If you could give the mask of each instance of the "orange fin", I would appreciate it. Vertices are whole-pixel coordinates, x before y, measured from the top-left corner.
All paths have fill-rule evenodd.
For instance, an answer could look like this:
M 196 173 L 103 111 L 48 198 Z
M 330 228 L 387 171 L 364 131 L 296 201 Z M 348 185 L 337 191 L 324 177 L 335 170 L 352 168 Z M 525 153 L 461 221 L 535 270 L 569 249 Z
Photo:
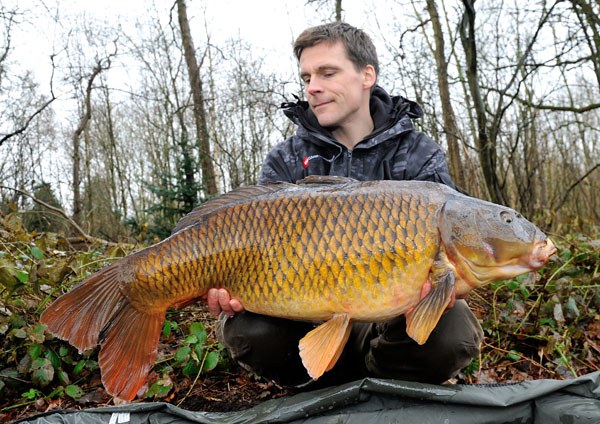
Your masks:
M 156 356 L 158 343 L 162 329 L 166 310 L 151 314 L 138 311 L 127 302 L 120 309 L 100 336 L 99 366 L 102 372 L 102 382 L 107 391 L 112 395 L 124 400 L 132 400 L 146 381 L 149 372 Z
M 94 274 L 67 293 L 60 297 L 44 311 L 40 320 L 52 334 L 67 341 L 83 352 L 100 344 L 99 361 L 103 383 L 108 393 L 124 400 L 132 400 L 146 379 L 155 357 L 166 309 L 152 312 L 141 312 L 135 309 L 123 294 L 122 288 L 133 280 L 132 266 L 126 257 Z
M 349 316 L 346 314 L 338 314 L 308 333 L 300 340 L 299 345 L 300 354 L 302 361 L 310 376 L 316 381 L 323 373 L 330 370 L 335 365 L 341 354 L 350 334 L 351 325 Z
M 57 337 L 66 340 L 74 346 L 81 352 L 85 351 L 97 345 L 99 334 L 119 308 L 122 303 L 127 301 L 120 291 L 120 287 L 131 277 L 126 263 L 122 259 L 94 274 L 67 293 L 61 296 L 45 310 L 41 316 L 40 321 L 47 326 L 48 331 Z
M 449 271 L 439 276 L 438 281 L 433 281 L 430 293 L 421 300 L 410 312 L 406 314 L 406 330 L 408 335 L 420 345 L 424 344 L 439 321 L 440 318 L 452 300 L 454 289 L 454 282 L 455 278 L 453 273 Z

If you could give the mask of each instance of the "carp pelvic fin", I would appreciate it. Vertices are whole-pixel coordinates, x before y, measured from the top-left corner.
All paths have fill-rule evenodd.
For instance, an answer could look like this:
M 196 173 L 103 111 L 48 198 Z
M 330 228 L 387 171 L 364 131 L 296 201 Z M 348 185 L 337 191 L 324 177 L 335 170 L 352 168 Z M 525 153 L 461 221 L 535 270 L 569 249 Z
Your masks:
M 325 372 L 331 370 L 339 358 L 348 339 L 351 327 L 349 315 L 345 314 L 338 314 L 313 330 L 300 340 L 299 345 L 300 354 L 302 361 L 310 376 L 313 380 L 317 380 Z
M 440 318 L 453 298 L 455 275 L 450 271 L 440 275 L 436 280 L 432 282 L 432 289 L 430 293 L 421 300 L 413 310 L 406 314 L 406 330 L 408 335 L 420 345 L 424 344 L 437 324 Z

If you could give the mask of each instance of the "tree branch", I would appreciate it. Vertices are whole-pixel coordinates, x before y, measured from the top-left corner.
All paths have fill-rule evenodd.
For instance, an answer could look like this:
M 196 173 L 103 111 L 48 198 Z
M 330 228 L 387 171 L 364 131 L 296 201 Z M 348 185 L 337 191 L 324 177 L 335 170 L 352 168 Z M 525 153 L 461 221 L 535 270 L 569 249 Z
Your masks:
M 53 80 L 55 67 L 54 62 L 54 55 L 51 55 L 52 67 L 52 72 L 50 78 L 50 88 L 51 98 L 47 101 L 40 107 L 28 118 L 23 126 L 10 133 L 6 134 L 0 138 L 0 147 L 6 141 L 26 131 L 29 126 L 36 116 L 43 112 L 56 98 L 53 89 Z
M 575 106 L 563 106 L 551 105 L 539 103 L 533 103 L 514 94 L 515 95 L 510 95 L 511 98 L 524 105 L 538 110 L 544 110 L 560 112 L 564 112 L 583 113 L 598 109 L 600 109 L 600 103 L 593 103 L 583 106 L 579 107 Z M 491 92 L 494 92 L 500 94 L 506 94 L 505 90 L 500 90 L 493 87 L 487 87 L 486 85 L 485 89 Z
M 597 169 L 600 168 L 600 163 L 597 163 L 588 171 L 571 185 L 565 192 L 561 200 L 558 205 L 554 209 L 555 213 L 557 211 L 563 206 L 567 199 L 571 191 L 585 179 Z
M 61 209 L 51 205 L 37 198 L 31 194 L 23 190 L 15 188 L 0 185 L 0 189 L 12 190 L 31 199 L 36 203 L 63 217 L 86 241 L 93 243 L 99 243 L 114 246 L 118 244 L 113 242 L 102 239 L 94 237 L 88 234 L 72 219 Z

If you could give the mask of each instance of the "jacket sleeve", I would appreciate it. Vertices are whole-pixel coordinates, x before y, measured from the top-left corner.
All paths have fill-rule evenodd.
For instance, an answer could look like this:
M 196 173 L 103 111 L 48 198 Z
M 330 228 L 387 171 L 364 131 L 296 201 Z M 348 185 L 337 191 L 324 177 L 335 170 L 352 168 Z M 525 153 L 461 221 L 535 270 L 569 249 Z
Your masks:
M 413 144 L 409 148 L 407 155 L 407 179 L 436 182 L 445 184 L 453 188 L 456 188 L 454 183 L 450 175 L 446 156 L 441 147 L 430 138 L 424 134 L 420 133 Z
M 301 176 L 294 175 L 293 171 L 299 167 L 297 156 L 293 151 L 292 140 L 288 139 L 274 147 L 267 155 L 262 165 L 258 180 L 258 184 L 264 184 L 268 182 L 288 182 L 295 183 Z

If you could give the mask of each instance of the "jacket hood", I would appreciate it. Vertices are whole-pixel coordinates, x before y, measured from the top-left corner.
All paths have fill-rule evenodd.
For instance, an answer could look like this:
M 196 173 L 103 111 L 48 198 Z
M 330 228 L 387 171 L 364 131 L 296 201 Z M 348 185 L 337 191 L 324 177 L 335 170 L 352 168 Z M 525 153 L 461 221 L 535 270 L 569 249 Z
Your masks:
M 411 119 L 417 119 L 423 117 L 423 112 L 420 106 L 415 102 L 407 99 L 401 96 L 390 96 L 381 86 L 376 86 L 371 94 L 370 103 L 370 112 L 374 122 L 375 129 L 366 139 L 374 139 L 378 135 L 393 127 L 401 121 L 404 121 L 404 127 L 408 126 L 412 129 Z M 298 126 L 297 135 L 304 138 L 310 135 L 316 136 L 320 140 L 330 141 L 334 139 L 329 129 L 321 126 L 309 106 L 308 102 L 297 98 L 297 102 L 287 102 L 280 105 L 285 115 Z

